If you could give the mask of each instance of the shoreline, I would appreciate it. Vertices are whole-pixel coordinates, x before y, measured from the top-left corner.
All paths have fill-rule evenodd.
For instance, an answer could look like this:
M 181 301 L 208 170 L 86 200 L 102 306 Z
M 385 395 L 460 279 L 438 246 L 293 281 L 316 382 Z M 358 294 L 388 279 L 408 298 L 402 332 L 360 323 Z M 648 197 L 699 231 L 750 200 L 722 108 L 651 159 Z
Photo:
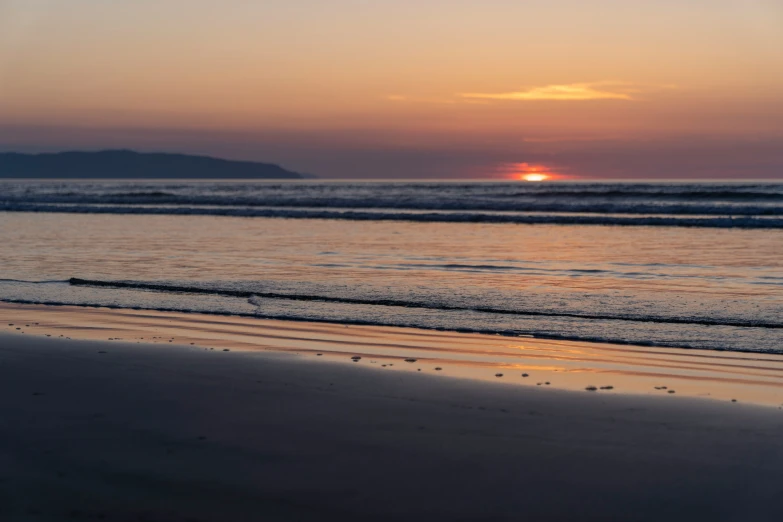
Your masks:
M 380 327 L 263 319 L 208 314 L 67 306 L 27 305 L 0 303 L 0 331 L 43 337 L 69 337 L 74 339 L 192 345 L 204 350 L 221 350 L 290 353 L 300 357 L 370 367 L 378 371 L 405 373 L 414 372 L 520 386 L 577 391 L 592 387 L 602 395 L 667 396 L 672 399 L 696 398 L 779 407 L 783 404 L 783 356 L 778 355 L 554 340 L 537 338 L 499 336 L 395 327 Z
M 388 328 L 448 333 L 462 335 L 498 336 L 515 339 L 519 338 L 592 345 L 612 345 L 621 347 L 628 346 L 642 348 L 653 348 L 696 351 L 737 353 L 742 354 L 779 356 L 783 357 L 783 353 L 757 349 L 704 348 L 676 344 L 655 342 L 637 342 L 622 340 L 582 337 L 571 337 L 539 333 L 527 334 L 505 331 L 482 330 L 463 328 L 454 328 L 418 326 L 408 326 L 371 322 L 359 320 L 340 320 L 269 316 L 257 313 L 225 311 L 185 310 L 170 308 L 148 308 L 125 306 L 116 306 L 95 303 L 67 304 L 58 302 L 34 301 L 19 299 L 5 299 L 0 301 L 0 309 L 3 305 L 51 308 L 56 307 L 87 309 L 98 309 L 136 311 L 165 314 L 176 314 L 228 318 L 241 318 L 262 321 L 269 321 L 285 323 L 305 323 L 374 328 Z M 745 325 L 724 323 L 718 324 L 684 321 L 670 323 L 707 326 L 723 326 L 777 330 L 782 328 L 776 324 Z M 658 324 L 654 319 L 616 319 L 621 321 Z M 606 320 L 602 317 L 579 316 L 585 321 Z M 574 317 L 567 314 L 558 315 L 540 314 L 545 317 Z M 59 283 L 68 281 L 52 281 Z

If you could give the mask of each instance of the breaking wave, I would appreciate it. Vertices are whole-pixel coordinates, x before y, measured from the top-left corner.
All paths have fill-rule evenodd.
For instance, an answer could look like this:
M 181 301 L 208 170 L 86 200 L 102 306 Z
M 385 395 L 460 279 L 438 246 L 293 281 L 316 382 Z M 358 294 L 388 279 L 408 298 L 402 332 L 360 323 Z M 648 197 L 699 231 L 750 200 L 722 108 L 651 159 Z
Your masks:
M 677 226 L 723 228 L 783 228 L 783 184 L 767 183 L 543 183 L 537 184 L 472 182 L 467 183 L 399 182 L 290 182 L 286 183 L 220 182 L 27 182 L 0 182 L 0 211 L 124 214 L 210 215 L 267 218 L 489 223 L 614 225 L 629 226 Z
M 111 206 L 0 203 L 0 211 L 51 213 L 163 215 L 191 215 L 295 219 L 316 219 L 370 221 L 393 221 L 451 223 L 586 225 L 643 226 L 773 229 L 783 228 L 783 218 L 764 218 L 752 216 L 698 217 L 670 216 L 628 216 L 582 215 L 511 214 L 470 212 L 435 212 L 417 213 L 386 211 L 344 210 L 302 210 L 271 208 L 201 207 Z
M 730 326 L 744 328 L 783 328 L 783 322 L 700 318 L 701 317 L 684 318 L 649 315 L 591 314 L 489 307 L 485 306 L 461 306 L 442 303 L 380 298 L 374 299 L 291 293 L 265 292 L 254 290 L 190 286 L 131 281 L 108 281 L 71 278 L 68 283 L 73 286 L 85 286 L 109 288 L 121 288 L 195 294 L 206 294 L 245 298 L 252 304 L 258 304 L 260 299 L 282 299 L 292 301 L 313 301 L 332 303 L 424 309 L 450 311 L 467 311 L 494 314 L 531 316 L 536 317 L 558 317 L 597 320 L 626 321 L 650 323 L 660 323 L 715 326 Z

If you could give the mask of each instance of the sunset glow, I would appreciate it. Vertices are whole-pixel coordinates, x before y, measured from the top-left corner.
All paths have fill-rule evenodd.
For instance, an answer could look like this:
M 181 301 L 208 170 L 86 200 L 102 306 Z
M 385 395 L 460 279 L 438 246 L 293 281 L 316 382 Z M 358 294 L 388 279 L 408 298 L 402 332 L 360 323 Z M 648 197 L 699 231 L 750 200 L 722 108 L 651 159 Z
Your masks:
M 493 100 L 522 101 L 552 100 L 557 101 L 577 101 L 611 99 L 618 100 L 632 100 L 631 95 L 618 88 L 611 90 L 611 85 L 605 88 L 592 84 L 574 84 L 570 85 L 552 85 L 541 87 L 537 87 L 521 91 L 502 93 L 461 93 L 462 98 Z
M 535 182 L 552 181 L 565 179 L 568 177 L 556 172 L 552 167 L 542 164 L 531 164 L 523 162 L 504 164 L 498 168 L 498 173 L 502 178 L 512 180 L 519 180 L 527 182 Z
M 699 522 L 783 521 L 779 490 L 783 489 L 783 42 L 783 0 L 0 0 L 0 405 L 0 521 L 75 519 L 236 521 L 621 520 Z
M 373 2 L 307 0 L 255 2 L 188 0 L 109 2 L 94 0 L 9 0 L 0 6 L 0 149 L 29 152 L 74 149 L 129 148 L 142 151 L 173 151 L 276 163 L 321 177 L 374 178 L 451 178 L 498 177 L 496 165 L 515 161 L 556 166 L 558 176 L 542 169 L 548 180 L 568 178 L 593 179 L 715 178 L 732 179 L 775 178 L 783 174 L 783 30 L 783 4 L 775 0 L 688 2 L 550 0 L 545 2 L 380 0 Z M 529 171 L 508 171 L 501 176 L 519 181 Z

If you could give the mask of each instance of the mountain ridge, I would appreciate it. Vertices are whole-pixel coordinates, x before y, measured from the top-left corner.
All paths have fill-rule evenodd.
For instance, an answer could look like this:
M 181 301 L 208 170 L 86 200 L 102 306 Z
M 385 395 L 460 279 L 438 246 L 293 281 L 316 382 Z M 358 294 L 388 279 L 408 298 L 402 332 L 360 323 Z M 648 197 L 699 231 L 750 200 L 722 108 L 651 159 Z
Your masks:
M 69 151 L 33 154 L 14 152 L 0 152 L 0 178 L 59 179 L 305 179 L 313 177 L 288 170 L 276 164 L 248 161 L 238 161 L 201 155 L 161 152 L 140 152 L 124 149 L 96 151 Z

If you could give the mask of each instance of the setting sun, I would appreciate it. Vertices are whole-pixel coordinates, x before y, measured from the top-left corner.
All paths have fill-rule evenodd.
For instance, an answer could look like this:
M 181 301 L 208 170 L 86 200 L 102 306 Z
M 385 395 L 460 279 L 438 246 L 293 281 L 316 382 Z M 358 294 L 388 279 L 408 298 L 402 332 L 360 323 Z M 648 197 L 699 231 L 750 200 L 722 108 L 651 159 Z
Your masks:
M 554 170 L 552 166 L 539 163 L 516 162 L 514 163 L 505 163 L 498 166 L 498 174 L 506 179 L 533 182 L 554 181 L 564 179 L 565 176 Z

